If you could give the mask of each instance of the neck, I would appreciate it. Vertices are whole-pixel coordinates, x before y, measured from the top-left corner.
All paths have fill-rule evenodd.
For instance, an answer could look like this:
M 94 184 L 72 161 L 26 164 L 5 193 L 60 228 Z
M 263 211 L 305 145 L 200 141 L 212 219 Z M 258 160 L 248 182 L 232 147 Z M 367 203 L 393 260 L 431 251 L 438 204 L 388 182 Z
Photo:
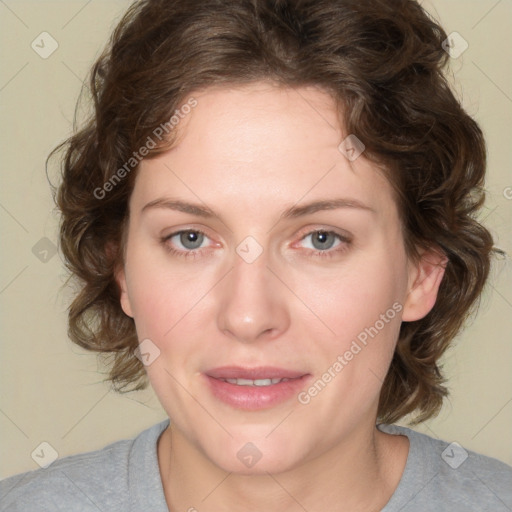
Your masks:
M 224 471 L 209 460 L 172 425 L 161 436 L 158 445 L 158 456 L 164 491 L 170 512 L 180 511 L 221 512 L 252 512 L 261 511 L 312 512 L 328 510 L 337 512 L 352 511 L 380 511 L 389 500 L 398 484 L 406 462 L 409 443 L 406 437 L 389 435 L 378 431 L 374 425 L 367 429 L 358 429 L 332 449 L 285 472 L 274 474 L 241 475 Z

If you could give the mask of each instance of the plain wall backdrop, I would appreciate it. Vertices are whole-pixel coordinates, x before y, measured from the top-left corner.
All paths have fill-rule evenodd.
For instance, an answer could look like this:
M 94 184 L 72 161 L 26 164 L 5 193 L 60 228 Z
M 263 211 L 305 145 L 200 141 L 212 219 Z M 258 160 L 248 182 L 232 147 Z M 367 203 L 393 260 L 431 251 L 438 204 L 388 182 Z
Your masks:
M 1 169 L 0 210 L 2 262 L 0 269 L 1 352 L 0 393 L 0 478 L 39 467 L 30 455 L 44 442 L 49 443 L 60 456 L 98 449 L 118 439 L 131 437 L 167 416 L 151 390 L 123 395 L 115 394 L 103 380 L 105 371 L 92 353 L 81 350 L 67 339 L 66 312 L 72 290 L 63 287 L 67 274 L 56 250 L 58 221 L 45 173 L 45 158 L 56 145 L 71 134 L 75 106 L 82 82 L 129 2 L 125 0 L 68 0 L 54 1 L 0 0 L 0 32 L 1 44 L 0 95 L 1 121 L 0 152 Z M 494 235 L 498 246 L 512 255 L 512 138 L 512 32 L 512 0 L 430 0 L 422 3 L 441 22 L 447 33 L 458 32 L 469 46 L 460 57 L 451 59 L 452 82 L 467 111 L 480 123 L 487 137 L 489 153 L 487 187 L 488 199 L 481 218 Z M 512 464 L 512 276 L 510 256 L 496 263 L 477 315 L 443 360 L 451 394 L 439 416 L 415 429 Z M 49 176 L 57 177 L 55 162 Z M 59 47 L 48 56 L 53 44 Z

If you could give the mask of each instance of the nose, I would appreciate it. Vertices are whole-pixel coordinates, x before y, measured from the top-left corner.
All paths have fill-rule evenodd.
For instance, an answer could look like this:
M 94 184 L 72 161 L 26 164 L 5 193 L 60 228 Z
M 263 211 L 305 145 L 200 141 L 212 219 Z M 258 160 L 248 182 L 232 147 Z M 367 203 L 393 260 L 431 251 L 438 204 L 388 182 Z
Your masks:
M 267 266 L 269 262 L 264 251 L 255 262 L 248 263 L 236 254 L 233 268 L 222 282 L 222 286 L 219 291 L 217 321 L 219 329 L 228 336 L 241 342 L 247 343 L 277 338 L 288 329 L 290 322 L 290 314 L 287 302 L 285 286 Z

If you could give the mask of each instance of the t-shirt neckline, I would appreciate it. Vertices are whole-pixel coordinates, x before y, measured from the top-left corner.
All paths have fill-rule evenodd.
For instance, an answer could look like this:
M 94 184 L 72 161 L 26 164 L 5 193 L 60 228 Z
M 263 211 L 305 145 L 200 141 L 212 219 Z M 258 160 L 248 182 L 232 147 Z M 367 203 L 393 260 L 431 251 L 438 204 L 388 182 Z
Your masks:
M 156 510 L 169 511 L 165 497 L 163 483 L 160 472 L 158 460 L 158 441 L 161 435 L 170 424 L 169 418 L 147 429 L 146 436 L 141 436 L 135 440 L 129 460 L 128 476 L 130 493 L 130 510 L 138 511 L 142 508 Z M 406 504 L 407 497 L 403 491 L 412 488 L 414 477 L 414 461 L 421 458 L 420 448 L 414 439 L 414 433 L 408 428 L 390 424 L 378 424 L 377 428 L 382 432 L 393 435 L 405 435 L 409 441 L 409 449 L 406 461 L 401 477 L 395 490 L 381 512 L 391 512 Z M 142 470 L 145 477 L 140 477 Z

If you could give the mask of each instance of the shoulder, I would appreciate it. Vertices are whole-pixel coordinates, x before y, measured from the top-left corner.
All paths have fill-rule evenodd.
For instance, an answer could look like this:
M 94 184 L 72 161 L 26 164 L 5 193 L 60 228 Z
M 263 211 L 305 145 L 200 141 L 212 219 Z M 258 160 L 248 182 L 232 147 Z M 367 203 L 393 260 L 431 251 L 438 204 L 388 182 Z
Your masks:
M 447 510 L 456 511 L 477 510 L 508 511 L 512 510 L 512 467 L 498 460 L 466 449 L 458 443 L 440 440 L 404 427 L 393 425 L 378 425 L 381 431 L 391 434 L 408 436 L 410 442 L 409 455 L 399 486 L 384 511 L 389 512 L 403 508 L 403 512 L 407 510 Z
M 9 477 L 0 481 L 0 510 L 12 512 L 23 511 L 68 511 L 72 510 L 91 511 L 105 510 L 105 504 L 109 510 L 129 510 L 130 498 L 130 467 L 136 459 L 143 457 L 149 445 L 155 446 L 158 435 L 164 430 L 166 421 L 140 433 L 136 438 L 118 441 L 99 450 L 70 456 L 57 460 L 46 469 L 39 469 Z M 141 471 L 145 471 L 142 465 Z
M 121 496 L 126 494 L 125 490 L 127 477 L 127 462 L 133 441 L 124 440 L 112 444 L 100 450 L 71 456 L 56 461 L 46 469 L 40 469 L 16 475 L 0 481 L 0 494 L 2 505 L 1 510 L 15 511 L 20 510 L 33 510 L 37 503 L 37 510 L 63 510 L 67 507 L 78 506 L 84 511 L 93 510 L 97 511 L 96 501 L 110 501 L 114 492 Z

